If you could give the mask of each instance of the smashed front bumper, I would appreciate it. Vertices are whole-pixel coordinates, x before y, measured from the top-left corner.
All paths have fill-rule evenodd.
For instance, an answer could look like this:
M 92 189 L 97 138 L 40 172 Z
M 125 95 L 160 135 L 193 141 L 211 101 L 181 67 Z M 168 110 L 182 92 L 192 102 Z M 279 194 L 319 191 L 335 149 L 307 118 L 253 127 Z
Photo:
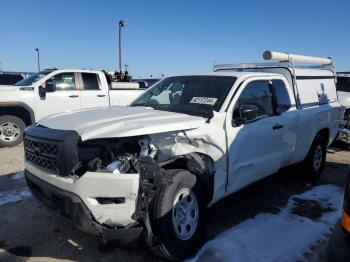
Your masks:
M 66 177 L 60 177 L 56 175 L 45 172 L 30 164 L 26 163 L 25 176 L 29 187 L 34 196 L 47 206 L 51 211 L 69 221 L 81 230 L 87 233 L 101 237 L 104 240 L 115 240 L 123 244 L 127 244 L 135 240 L 141 235 L 144 228 L 131 218 L 135 210 L 139 179 L 137 174 L 132 174 L 118 175 L 114 174 L 89 172 L 77 180 Z M 113 202 L 113 198 L 118 200 Z

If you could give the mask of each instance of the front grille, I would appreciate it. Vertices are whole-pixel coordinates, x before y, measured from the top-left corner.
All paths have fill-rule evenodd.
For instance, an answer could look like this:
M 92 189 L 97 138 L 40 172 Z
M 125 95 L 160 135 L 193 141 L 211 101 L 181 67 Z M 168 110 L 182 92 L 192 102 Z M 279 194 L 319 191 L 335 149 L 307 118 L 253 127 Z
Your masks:
M 32 140 L 31 141 L 29 137 L 28 139 L 25 140 L 25 148 L 31 151 L 32 152 L 34 152 L 36 148 L 40 147 L 40 152 L 41 154 L 50 155 L 56 157 L 58 156 L 58 145 L 56 144 L 52 144 L 45 142 L 36 142 Z
M 25 136 L 24 141 L 25 156 L 25 160 L 30 162 L 37 166 L 47 169 L 54 173 L 58 174 L 59 172 L 58 162 L 59 154 L 59 147 L 56 143 L 49 141 L 45 141 L 30 137 L 31 136 Z
M 78 147 L 79 135 L 76 131 L 64 130 L 59 130 L 34 126 L 24 129 L 24 140 L 25 160 L 38 167 L 47 170 L 48 172 L 63 176 L 68 176 L 78 163 Z

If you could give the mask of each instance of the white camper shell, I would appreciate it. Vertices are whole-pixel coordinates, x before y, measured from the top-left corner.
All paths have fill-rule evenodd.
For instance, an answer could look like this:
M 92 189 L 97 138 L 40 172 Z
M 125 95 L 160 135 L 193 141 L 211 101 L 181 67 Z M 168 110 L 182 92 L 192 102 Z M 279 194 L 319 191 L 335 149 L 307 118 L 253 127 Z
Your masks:
M 285 76 L 285 78 L 293 88 L 297 108 L 304 108 L 317 105 L 338 102 L 337 93 L 335 87 L 336 75 L 333 64 L 331 59 L 318 58 L 277 52 L 265 51 L 263 57 L 268 60 L 273 60 L 277 59 L 282 61 L 274 63 L 235 64 L 219 64 L 214 66 L 214 72 L 228 71 L 247 72 L 263 72 L 274 73 Z M 305 64 L 306 63 L 316 64 L 321 62 L 321 65 L 304 66 L 306 65 L 297 66 L 296 64 L 299 63 Z

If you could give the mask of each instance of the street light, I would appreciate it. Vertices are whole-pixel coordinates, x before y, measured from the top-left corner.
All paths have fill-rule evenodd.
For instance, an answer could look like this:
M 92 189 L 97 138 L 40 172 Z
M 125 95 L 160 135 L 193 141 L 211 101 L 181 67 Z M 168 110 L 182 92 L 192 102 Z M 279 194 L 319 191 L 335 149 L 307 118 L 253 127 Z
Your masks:
M 125 22 L 124 20 L 120 20 L 119 23 L 119 72 L 122 72 L 122 66 L 121 51 L 121 28 L 124 27 L 125 27 Z
M 36 48 L 35 50 L 37 53 L 37 60 L 38 70 L 40 73 L 40 53 L 39 48 Z

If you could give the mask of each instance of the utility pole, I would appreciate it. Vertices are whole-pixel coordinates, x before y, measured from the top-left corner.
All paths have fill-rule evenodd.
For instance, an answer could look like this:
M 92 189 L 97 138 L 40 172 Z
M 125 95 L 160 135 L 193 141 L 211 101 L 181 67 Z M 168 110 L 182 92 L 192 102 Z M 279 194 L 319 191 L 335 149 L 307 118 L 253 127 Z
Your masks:
M 35 50 L 37 53 L 37 62 L 38 70 L 40 73 L 40 53 L 39 48 L 36 48 Z
M 122 27 L 125 27 L 125 23 L 124 20 L 120 20 L 119 23 L 119 71 L 121 74 L 122 70 L 122 61 L 121 46 L 122 42 L 121 44 L 121 31 Z

